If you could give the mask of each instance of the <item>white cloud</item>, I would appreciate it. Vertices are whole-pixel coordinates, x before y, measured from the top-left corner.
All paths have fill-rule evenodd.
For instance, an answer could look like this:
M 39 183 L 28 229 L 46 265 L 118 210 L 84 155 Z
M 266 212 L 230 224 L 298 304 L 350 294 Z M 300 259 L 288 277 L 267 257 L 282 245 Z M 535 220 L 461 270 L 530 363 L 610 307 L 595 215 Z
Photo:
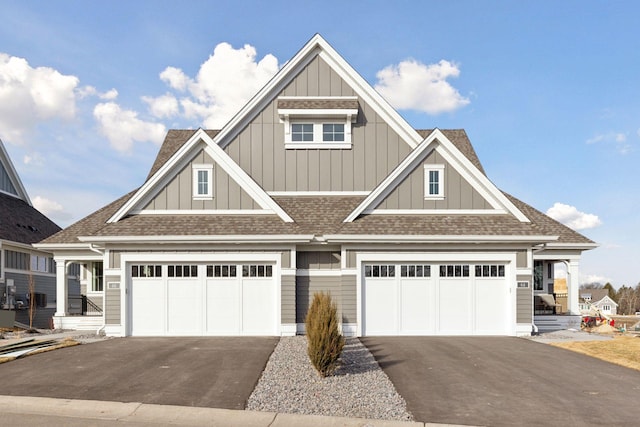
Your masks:
M 169 66 L 164 71 L 160 73 L 160 79 L 167 84 L 172 88 L 181 91 L 185 91 L 187 87 L 190 83 L 190 80 L 185 73 L 181 70 L 177 68 Z
M 124 110 L 117 104 L 112 102 L 97 104 L 94 109 L 94 116 L 98 123 L 100 133 L 107 137 L 112 147 L 121 152 L 129 152 L 133 146 L 135 141 L 149 141 L 159 144 L 163 141 L 166 131 L 165 126 L 158 123 L 146 122 L 138 118 L 136 111 Z
M 620 132 L 607 132 L 609 133 L 599 134 L 594 136 L 586 141 L 587 144 L 592 145 L 590 144 L 605 143 L 614 144 L 616 150 L 621 154 L 627 154 L 632 151 L 632 146 L 628 143 L 627 138 L 627 134 Z M 639 133 L 640 136 L 640 130 Z
M 30 155 L 28 154 L 24 155 L 23 160 L 24 165 L 41 166 L 44 164 L 44 160 L 43 156 L 39 153 L 34 153 Z
M 76 116 L 76 95 L 75 91 L 79 81 L 77 77 L 63 74 L 49 67 L 31 67 L 25 59 L 0 53 L 0 128 L 7 140 L 19 144 L 24 142 L 25 133 L 35 127 L 41 121 L 56 119 L 70 119 Z
M 456 64 L 443 60 L 435 64 L 426 65 L 414 60 L 405 60 L 396 65 L 390 65 L 377 73 L 378 82 L 374 88 L 397 109 L 411 109 L 425 112 L 433 115 L 456 110 L 469 104 L 470 100 L 462 96 L 446 79 L 459 76 L 460 71 Z
M 33 205 L 36 209 L 55 222 L 59 220 L 68 221 L 72 216 L 69 212 L 65 211 L 64 207 L 59 203 L 41 196 L 36 196 L 32 201 Z
M 162 96 L 156 97 L 151 97 L 143 96 L 142 98 L 149 106 L 150 113 L 156 117 L 161 118 L 168 118 L 176 116 L 179 112 L 179 106 L 178 101 L 172 94 L 167 94 Z
M 580 274 L 579 282 L 581 285 L 584 284 L 591 284 L 598 283 L 602 285 L 603 285 L 607 283 L 613 283 L 613 280 L 610 278 L 605 276 L 593 274 Z
M 278 70 L 277 58 L 269 54 L 258 61 L 255 47 L 248 45 L 235 50 L 229 43 L 220 43 L 215 48 L 213 53 L 201 66 L 195 78 L 191 78 L 178 68 L 168 66 L 160 75 L 160 79 L 172 89 L 187 94 L 180 97 L 179 104 L 182 109 L 181 113 L 185 118 L 199 120 L 205 128 L 221 128 Z M 172 102 L 166 94 L 165 97 L 143 99 L 150 105 L 152 113 L 159 117 L 167 117 L 168 112 L 174 112 Z
M 598 216 L 593 214 L 589 214 L 579 211 L 573 206 L 568 205 L 556 202 L 552 207 L 548 209 L 546 213 L 552 218 L 575 230 L 580 230 L 593 228 L 602 224 L 602 223 Z
M 118 97 L 118 92 L 116 89 L 112 89 L 106 92 L 99 92 L 95 87 L 91 86 L 85 86 L 77 90 L 79 98 L 85 98 L 89 96 L 96 96 L 103 100 L 114 100 Z

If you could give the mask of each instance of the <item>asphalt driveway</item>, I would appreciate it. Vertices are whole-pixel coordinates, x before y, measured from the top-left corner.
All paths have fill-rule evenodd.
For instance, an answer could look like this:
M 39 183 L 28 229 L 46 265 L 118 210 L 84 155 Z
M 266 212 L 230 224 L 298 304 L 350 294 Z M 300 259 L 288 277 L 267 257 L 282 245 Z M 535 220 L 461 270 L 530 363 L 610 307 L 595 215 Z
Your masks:
M 544 344 L 511 337 L 369 337 L 360 339 L 367 346 L 406 402 L 409 410 L 417 421 L 439 423 L 500 426 L 529 425 L 587 426 L 592 425 L 637 425 L 640 419 L 636 398 L 640 392 L 640 372 Z
M 0 395 L 14 395 L 127 402 L 134 402 L 234 409 L 243 409 L 279 339 L 268 337 L 232 338 L 206 337 L 202 338 L 121 338 L 67 348 L 30 356 L 0 365 Z

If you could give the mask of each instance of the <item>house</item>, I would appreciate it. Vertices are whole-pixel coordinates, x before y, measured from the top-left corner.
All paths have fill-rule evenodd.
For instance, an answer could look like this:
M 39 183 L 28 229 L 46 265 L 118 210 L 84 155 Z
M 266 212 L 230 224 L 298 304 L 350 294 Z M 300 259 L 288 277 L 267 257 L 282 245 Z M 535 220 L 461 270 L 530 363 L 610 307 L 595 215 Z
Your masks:
M 496 187 L 487 176 L 464 130 L 414 129 L 319 35 L 315 35 L 225 126 L 217 130 L 170 130 L 143 185 L 36 246 L 55 254 L 58 302 L 67 300 L 66 264 L 79 262 L 97 286 L 86 295 L 103 309 L 104 332 L 115 336 L 242 335 L 293 335 L 304 331 L 304 317 L 314 292 L 329 291 L 338 307 L 344 335 L 530 335 L 534 322 L 533 295 L 553 293 L 553 265 L 562 263 L 567 267 L 569 314 L 578 315 L 578 277 L 581 252 L 596 247 L 593 242 Z M 82 316 L 68 316 L 68 308 L 59 303 L 53 321 L 60 326 L 82 328 Z
M 1 140 L 0 142 L 0 310 L 15 312 L 15 320 L 29 326 L 30 291 L 29 286 L 31 281 L 35 291 L 35 311 L 31 312 L 33 316 L 33 327 L 48 328 L 56 306 L 56 285 L 55 266 L 51 252 L 35 249 L 32 245 L 60 231 L 59 227 L 44 215 L 34 208 L 28 195 Z M 76 289 L 72 282 L 69 286 L 72 296 Z
M 609 297 L 609 293 L 608 289 L 581 289 L 579 293 L 579 304 L 581 313 L 586 314 L 590 312 L 592 307 L 594 307 L 602 313 L 608 315 L 616 315 L 618 304 L 613 299 Z

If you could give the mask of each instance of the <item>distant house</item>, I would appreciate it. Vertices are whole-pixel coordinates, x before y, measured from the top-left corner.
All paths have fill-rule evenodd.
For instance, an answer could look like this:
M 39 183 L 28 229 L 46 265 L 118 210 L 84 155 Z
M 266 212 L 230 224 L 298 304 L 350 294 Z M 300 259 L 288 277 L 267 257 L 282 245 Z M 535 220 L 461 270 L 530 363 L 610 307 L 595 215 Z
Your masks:
M 57 263 L 58 301 L 64 301 L 67 290 L 65 263 L 82 263 L 88 280 L 87 298 L 104 309 L 102 320 L 106 334 L 122 336 L 201 335 L 291 335 L 304 332 L 304 319 L 314 292 L 328 291 L 337 303 L 343 334 L 358 335 L 527 335 L 534 329 L 534 295 L 545 302 L 565 298 L 567 312 L 579 318 L 578 283 L 581 253 L 598 245 L 495 186 L 486 174 L 465 130 L 414 129 L 319 35 L 315 35 L 221 130 L 169 130 L 143 185 L 37 245 L 40 249 L 53 252 Z M 70 316 L 66 307 L 59 303 L 54 322 L 63 327 L 83 328 L 83 318 Z M 562 297 L 553 289 L 555 263 L 565 264 L 568 282 Z
M 609 297 L 607 289 L 584 289 L 579 292 L 580 302 L 580 308 L 582 313 L 587 314 L 592 306 L 598 309 L 601 313 L 611 315 L 617 314 L 617 309 L 618 305 L 614 300 Z
M 33 327 L 48 328 L 56 308 L 56 267 L 51 253 L 45 250 L 36 250 L 32 245 L 60 231 L 58 226 L 33 207 L 30 199 L 1 140 L 0 142 L 0 309 L 16 311 L 16 321 L 29 325 L 29 282 L 32 281 L 35 287 L 36 306 Z M 72 295 L 79 287 L 70 282 L 69 291 Z

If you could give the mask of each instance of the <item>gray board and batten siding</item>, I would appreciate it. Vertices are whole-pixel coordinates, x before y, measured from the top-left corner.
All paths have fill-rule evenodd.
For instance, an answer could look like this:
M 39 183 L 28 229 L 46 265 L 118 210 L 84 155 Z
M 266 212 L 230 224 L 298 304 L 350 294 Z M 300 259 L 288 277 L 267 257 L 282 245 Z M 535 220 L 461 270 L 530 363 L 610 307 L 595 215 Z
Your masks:
M 0 191 L 2 191 L 10 194 L 17 195 L 17 192 L 11 181 L 7 172 L 4 166 L 1 162 L 0 164 Z
M 227 153 L 238 164 L 266 191 L 370 191 L 385 178 L 410 151 L 410 146 L 368 105 L 360 99 L 357 121 L 352 124 L 352 149 L 285 149 L 284 125 L 280 120 L 277 109 L 277 96 L 353 96 L 358 95 L 320 58 L 316 56 L 273 100 L 224 148 Z
M 256 202 L 240 187 L 237 182 L 233 179 L 203 150 L 205 144 L 200 144 L 200 149 L 195 156 L 159 193 L 145 206 L 144 210 L 249 210 L 260 209 Z M 212 196 L 211 200 L 196 200 L 193 196 L 193 165 L 213 164 Z
M 471 184 L 460 175 L 437 151 L 433 150 L 423 161 L 419 163 L 409 175 L 378 205 L 375 209 L 492 209 L 491 205 L 473 188 Z M 431 200 L 425 199 L 425 178 L 424 165 L 444 165 L 444 200 Z

